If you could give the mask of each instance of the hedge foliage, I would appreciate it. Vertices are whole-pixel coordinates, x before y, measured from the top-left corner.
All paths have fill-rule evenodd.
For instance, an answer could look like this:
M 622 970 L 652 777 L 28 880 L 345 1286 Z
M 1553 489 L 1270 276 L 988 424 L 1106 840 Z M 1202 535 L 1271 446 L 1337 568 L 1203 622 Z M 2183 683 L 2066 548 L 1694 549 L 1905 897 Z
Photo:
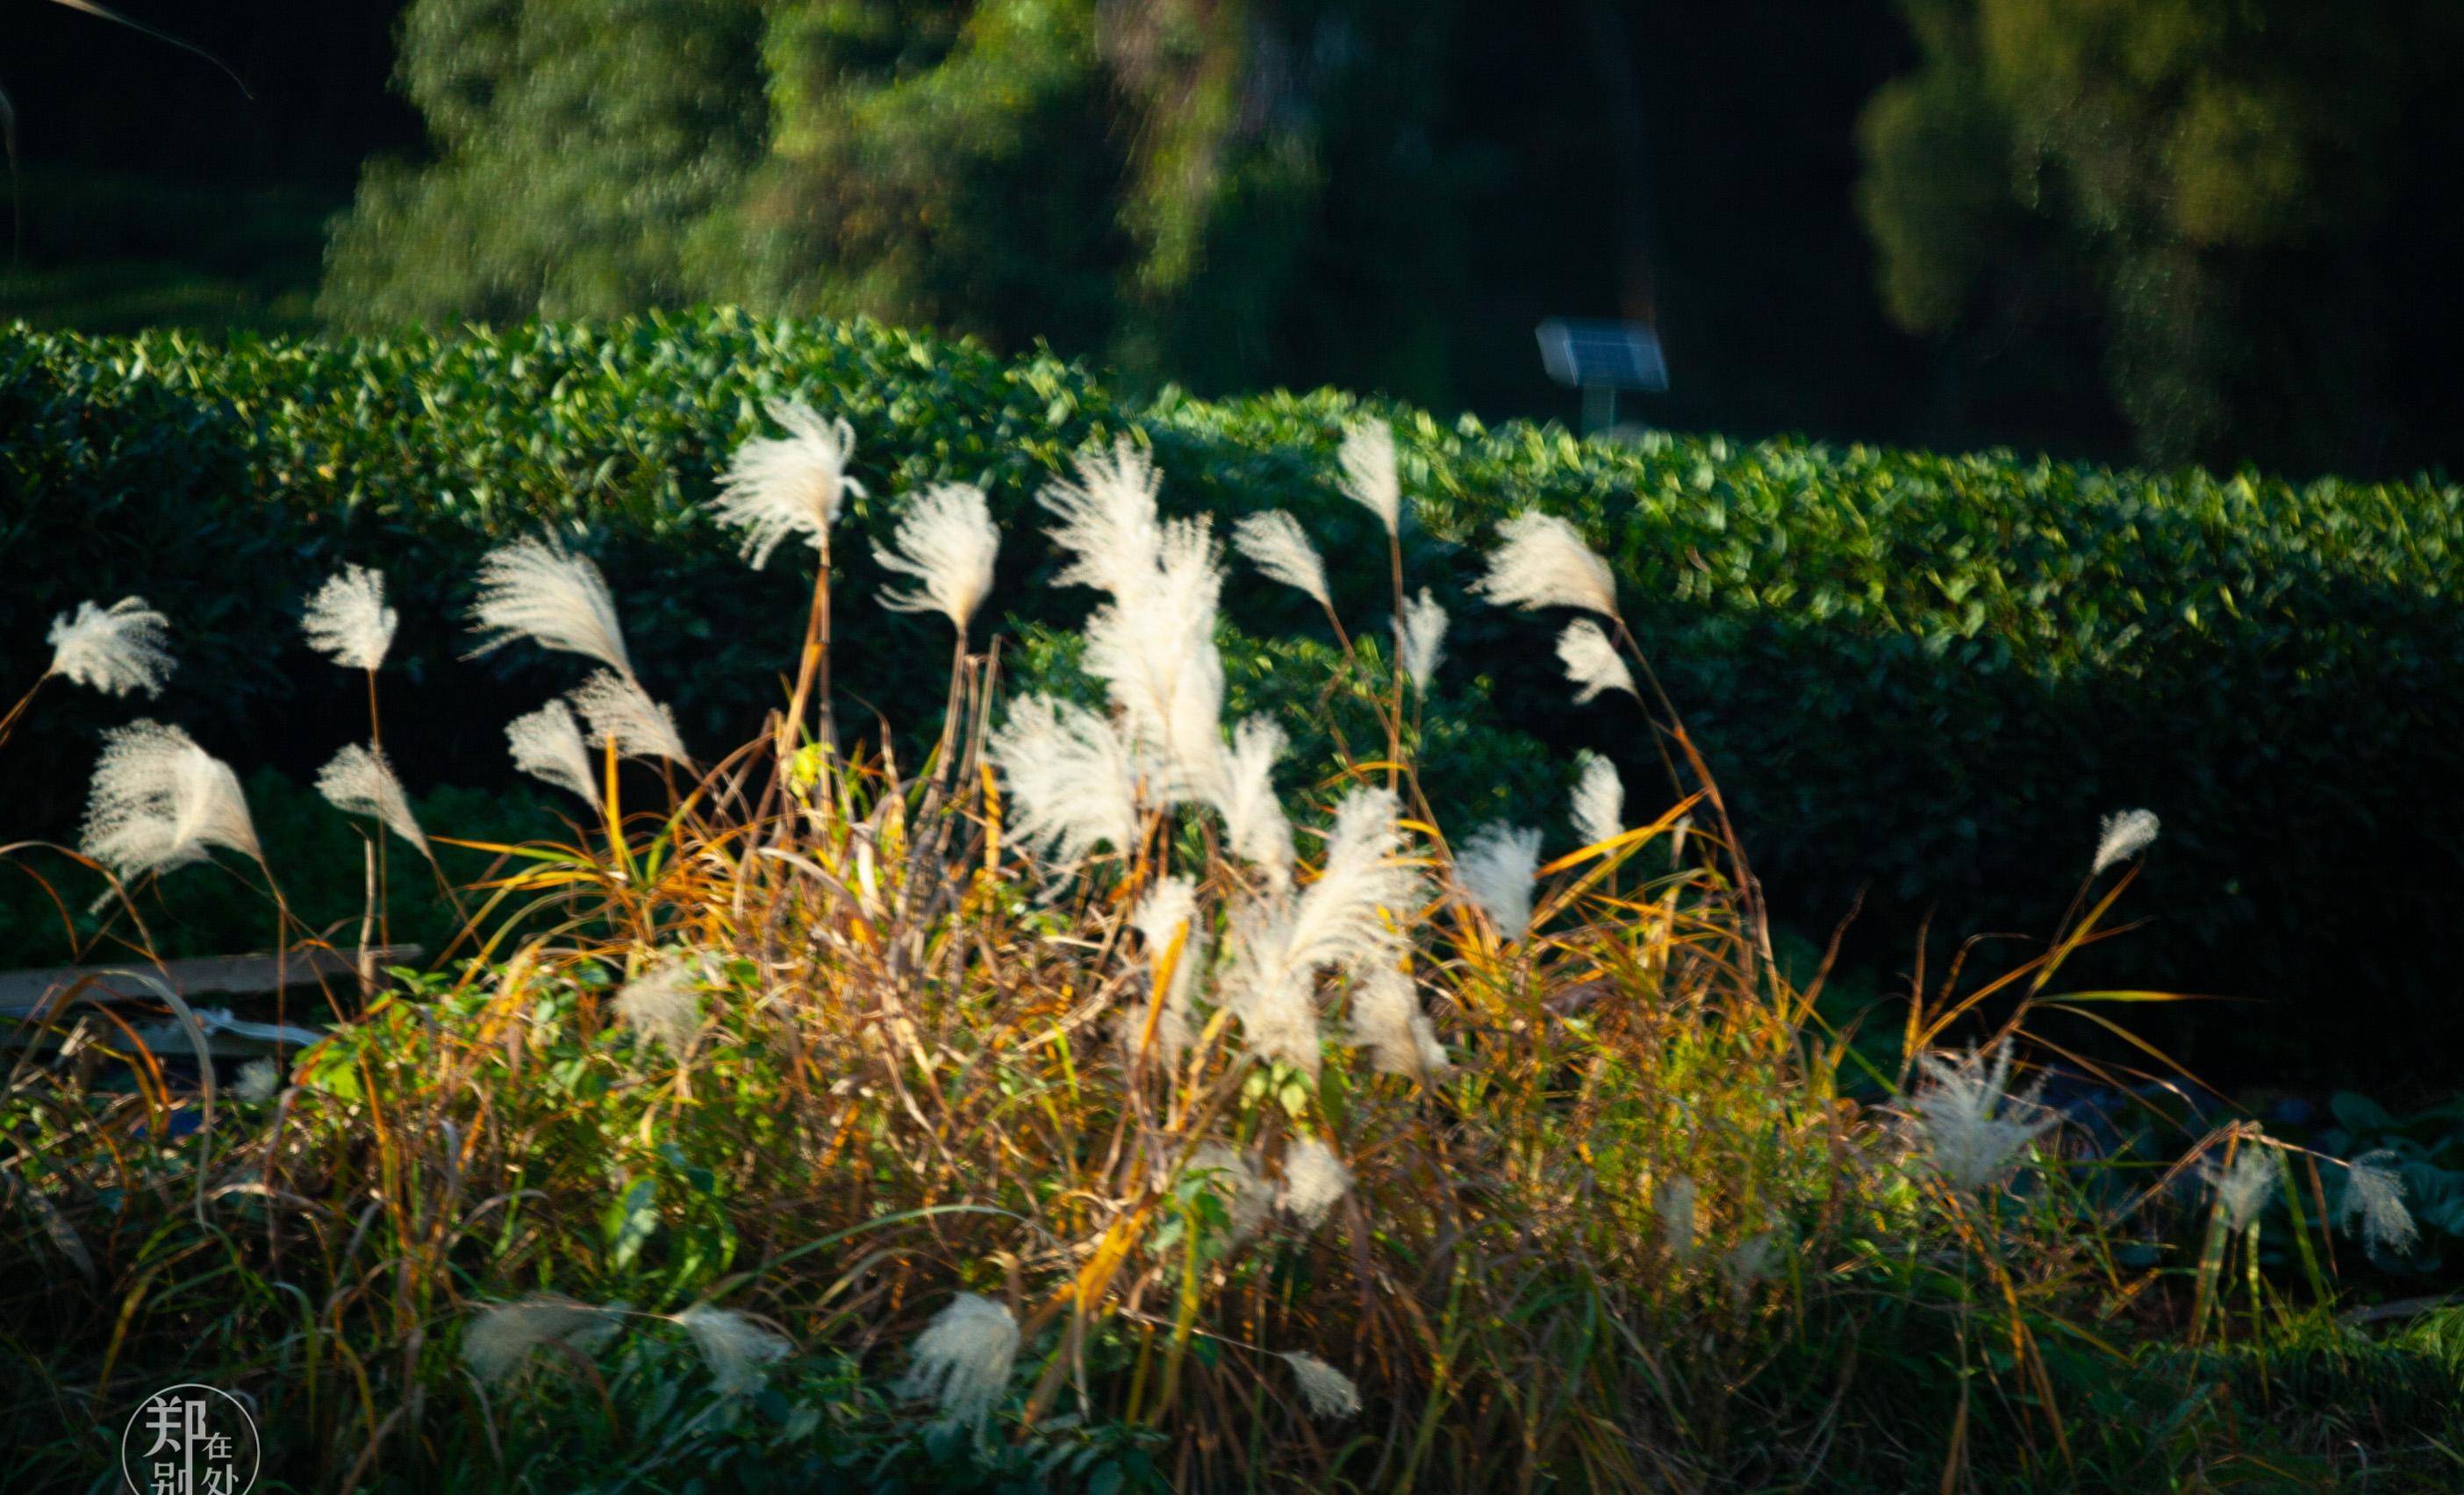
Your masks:
M 739 741 L 778 697 L 806 581 L 787 559 L 749 575 L 697 506 L 768 397 L 800 395 L 853 423 L 869 492 L 849 522 L 882 536 L 911 487 L 953 476 L 984 484 L 1008 532 L 998 602 L 1019 622 L 1075 623 L 1086 594 L 1052 592 L 1031 495 L 1080 448 L 1128 430 L 1153 446 L 1179 512 L 1292 508 L 1318 534 L 1355 632 L 1375 632 L 1387 589 L 1371 521 L 1330 486 L 1341 428 L 1367 409 L 1393 421 L 1417 515 L 1406 563 L 1456 614 L 1435 717 L 1451 736 L 1441 788 L 1472 807 L 1551 817 L 1573 748 L 1594 745 L 1619 760 L 1639 803 L 1655 798 L 1657 753 L 1630 709 L 1570 706 L 1544 621 L 1499 613 L 1463 596 L 1496 520 L 1531 504 L 1571 516 L 1618 567 L 1630 614 L 1737 805 L 1751 853 L 1784 918 L 1825 930 L 1863 894 L 1865 950 L 1905 969 L 1922 914 L 1941 932 L 2045 927 L 2085 869 L 2101 812 L 2145 803 L 2167 824 L 2140 906 L 2161 912 L 2091 973 L 2263 1000 L 2260 1009 L 2210 1009 L 2166 1035 L 2197 1066 L 2344 1065 L 2446 1003 L 2439 969 L 2464 838 L 2464 613 L 2455 597 L 2464 490 L 2429 480 L 2381 485 L 2133 473 L 2020 459 L 1651 434 L 1635 443 L 1578 440 L 1559 428 L 1451 422 L 1335 393 L 1128 401 L 1089 370 L 1045 355 L 1014 359 L 866 323 L 772 322 L 716 314 L 387 339 L 211 343 L 11 332 L 0 351 L 0 538 L 11 573 L 0 595 L 0 682 L 32 678 L 49 616 L 81 599 L 140 591 L 174 617 L 184 667 L 158 709 L 228 756 L 302 775 L 363 728 L 356 687 L 297 642 L 299 598 L 342 560 L 385 566 L 406 620 L 388 690 L 388 742 L 413 784 L 503 782 L 502 721 L 580 676 L 568 659 L 458 660 L 473 562 L 489 542 L 549 525 L 600 557 L 618 591 L 642 671 L 705 750 Z M 919 720 L 936 711 L 947 643 L 933 624 L 869 606 L 878 575 L 864 545 L 842 544 L 842 719 Z M 0 837 L 72 825 L 96 727 L 143 709 L 62 691 L 5 750 L 12 791 Z M 1236 698 L 1308 704 L 1331 656 L 1312 609 L 1262 582 L 1230 590 Z M 1028 676 L 1064 667 L 1046 634 L 1023 627 L 1017 667 Z

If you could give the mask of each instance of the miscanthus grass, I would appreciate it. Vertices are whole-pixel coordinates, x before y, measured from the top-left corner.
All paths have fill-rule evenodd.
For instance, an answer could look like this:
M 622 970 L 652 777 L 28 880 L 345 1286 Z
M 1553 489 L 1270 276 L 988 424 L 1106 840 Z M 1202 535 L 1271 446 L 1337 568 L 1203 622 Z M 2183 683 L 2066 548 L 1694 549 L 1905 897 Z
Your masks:
M 1921 971 L 1892 1061 L 1875 1027 L 1841 1031 L 1776 959 L 1718 786 L 1649 674 L 1605 563 L 1564 520 L 1523 516 L 1491 547 L 1478 594 L 1508 609 L 1574 608 L 1575 620 L 1494 616 L 1544 673 L 1555 631 L 1577 697 L 1678 765 L 1666 783 L 1582 758 L 1562 821 L 1456 832 L 1422 790 L 1416 722 L 1445 694 L 1444 613 L 1398 547 L 1355 578 L 1290 514 L 1234 528 L 1243 557 L 1319 603 L 1353 665 L 1357 624 L 1395 627 L 1393 668 L 1343 670 L 1331 688 L 1381 724 L 1383 758 L 1293 762 L 1288 721 L 1231 713 L 1215 634 L 1228 570 L 1212 521 L 1163 516 L 1161 476 L 1134 439 L 1089 451 L 1038 495 L 1061 579 L 1092 590 L 1085 694 L 1014 693 L 969 634 L 997 613 L 994 495 L 934 482 L 880 495 L 887 606 L 938 614 L 956 635 L 929 772 L 877 736 L 836 734 L 826 660 L 831 534 L 864 492 L 847 427 L 791 405 L 732 458 L 716 509 L 757 562 L 800 540 L 818 570 L 788 702 L 758 742 L 702 767 L 633 668 L 606 578 L 557 540 L 515 541 L 474 578 L 484 648 L 518 640 L 594 662 L 586 680 L 505 728 L 513 766 L 583 802 L 561 840 L 499 847 L 451 956 L 397 990 L 332 990 L 333 1031 L 189 1098 L 180 1075 L 220 1076 L 202 1022 L 174 991 L 160 1002 L 191 1052 L 156 1054 L 108 1007 L 70 995 L 0 1094 L 0 1304 L 32 1405 L 75 1409 L 11 1467 L 33 1484 L 92 1481 L 95 1427 L 171 1379 L 206 1379 L 252 1398 L 278 1478 L 298 1488 L 825 1486 L 833 1481 L 1229 1490 L 2183 1487 L 2270 1453 L 2333 1459 L 2338 1442 L 2198 1397 L 2145 1347 L 2236 1353 L 2297 1321 L 2281 1262 L 2315 1261 L 2315 1324 L 2335 1302 L 2328 1228 L 2394 1262 L 2419 1239 L 2406 1165 L 2384 1155 L 2278 1163 L 2277 1144 L 2247 1140 L 2212 1188 L 2140 1187 L 2039 1097 L 2049 1065 L 2080 1064 L 2035 1025 L 2096 1010 L 2054 982 L 2107 910 L 2067 913 L 2041 955 L 1982 981 Z M 139 721 L 105 735 L 83 844 L 122 953 L 143 950 L 143 877 L 214 860 L 238 872 L 263 857 L 235 773 L 174 726 Z M 64 620 L 54 671 L 108 691 L 160 684 L 160 624 L 138 604 Z M 312 605 L 311 638 L 329 658 L 374 671 L 394 626 L 373 573 L 343 573 Z M 374 740 L 340 749 L 320 783 L 336 805 L 418 846 L 452 837 L 416 821 Z M 1397 539 L 1408 515 L 1391 434 L 1357 426 L 1329 481 Z M 2150 852 L 2153 816 L 2108 824 L 2094 870 Z M 285 925 L 283 956 L 350 956 L 351 934 Z M 1365 620 L 1337 601 L 1384 583 Z
M 157 696 L 176 665 L 167 649 L 168 620 L 139 597 L 126 597 L 104 608 L 83 601 L 72 614 L 62 614 L 52 623 L 48 638 L 54 651 L 48 672 L 115 697 L 138 691 Z

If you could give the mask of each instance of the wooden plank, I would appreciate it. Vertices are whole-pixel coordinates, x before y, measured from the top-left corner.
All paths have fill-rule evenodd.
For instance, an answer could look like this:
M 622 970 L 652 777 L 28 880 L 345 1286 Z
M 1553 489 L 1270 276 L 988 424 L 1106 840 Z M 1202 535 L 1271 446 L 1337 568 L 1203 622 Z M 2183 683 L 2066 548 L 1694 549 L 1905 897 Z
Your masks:
M 272 995 L 281 988 L 312 984 L 319 978 L 357 980 L 358 954 L 319 950 L 293 954 L 279 960 L 271 955 L 201 957 L 171 961 L 157 969 L 134 960 L 117 965 L 52 968 L 0 973 L 0 1017 L 25 1019 L 81 978 L 94 978 L 83 998 L 116 1001 L 160 1001 L 159 994 L 131 973 L 143 972 L 190 1000 L 209 996 L 244 997 Z M 426 954 L 417 944 L 370 948 L 366 955 L 376 968 L 415 963 Z

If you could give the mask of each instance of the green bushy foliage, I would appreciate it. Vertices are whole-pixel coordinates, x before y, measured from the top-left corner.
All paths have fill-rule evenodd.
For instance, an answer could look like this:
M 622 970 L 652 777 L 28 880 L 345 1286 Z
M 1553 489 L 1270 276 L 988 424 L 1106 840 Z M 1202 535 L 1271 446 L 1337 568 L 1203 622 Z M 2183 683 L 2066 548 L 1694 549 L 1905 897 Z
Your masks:
M 1873 954 L 1903 960 L 1919 915 L 1954 929 L 2039 926 L 2077 878 L 2102 811 L 2145 803 L 2167 822 L 2145 905 L 2164 912 L 2131 953 L 2142 980 L 2263 999 L 2254 1014 L 2212 1009 L 2164 1038 L 2199 1067 L 2339 1066 L 2445 1000 L 2430 950 L 2394 933 L 2435 927 L 2452 903 L 2464 814 L 2442 789 L 2464 764 L 2454 577 L 2464 490 L 2146 473 L 2013 459 L 1656 434 L 1628 446 L 1385 407 L 1401 447 L 1412 574 L 1442 580 L 1464 784 L 1510 786 L 1501 808 L 1550 815 L 1573 747 L 1602 748 L 1648 785 L 1658 754 L 1612 711 L 1574 707 L 1533 628 L 1464 596 L 1495 521 L 1527 505 L 1568 514 L 1618 565 L 1628 612 L 1721 776 L 1782 914 L 1820 930 L 1864 894 Z M 173 616 L 184 668 L 156 710 L 225 756 L 302 777 L 359 731 L 353 686 L 297 642 L 298 599 L 344 559 L 385 567 L 406 622 L 388 693 L 388 742 L 412 787 L 503 779 L 502 722 L 580 676 L 567 662 L 458 660 L 472 565 L 486 543 L 552 526 L 601 559 L 616 588 L 644 676 L 703 747 L 741 740 L 780 697 L 779 641 L 797 632 L 805 582 L 799 556 L 749 574 L 697 505 L 767 397 L 795 393 L 853 423 L 868 492 L 849 522 L 879 537 L 910 488 L 941 477 L 982 482 L 1008 535 L 994 609 L 1068 623 L 1084 594 L 1046 595 L 1051 567 L 1031 495 L 1084 445 L 1128 431 L 1155 449 L 1173 513 L 1293 509 L 1319 539 L 1353 631 L 1378 635 L 1386 584 L 1368 517 L 1328 488 L 1332 444 L 1365 407 L 1339 393 L 1127 403 L 1086 368 L 1040 353 L 1016 360 L 864 323 L 770 322 L 725 313 L 397 339 L 209 343 L 12 333 L 0 354 L 0 519 L 9 554 L 45 559 L 0 597 L 0 679 L 32 679 L 49 617 L 81 598 L 142 593 Z M 928 624 L 869 605 L 879 577 L 863 543 L 841 545 L 841 719 L 926 719 L 912 655 L 947 649 Z M 9 744 L 12 829 L 69 829 L 98 726 L 148 709 L 65 692 L 46 704 L 54 728 Z M 1260 588 L 1234 600 L 1233 690 L 1308 696 L 1333 657 L 1310 605 Z M 1033 644 L 1012 666 L 1051 667 Z

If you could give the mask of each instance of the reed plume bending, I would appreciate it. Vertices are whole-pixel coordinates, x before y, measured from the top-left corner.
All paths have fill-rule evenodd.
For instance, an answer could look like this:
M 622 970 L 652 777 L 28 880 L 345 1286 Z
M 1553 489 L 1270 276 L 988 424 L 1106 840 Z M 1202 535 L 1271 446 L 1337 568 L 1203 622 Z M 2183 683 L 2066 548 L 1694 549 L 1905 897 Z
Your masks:
M 315 784 L 319 793 L 343 813 L 369 816 L 432 861 L 432 852 L 400 782 L 382 748 L 354 744 L 343 747 L 321 770 Z
M 578 653 L 602 662 L 628 677 L 634 674 L 615 604 L 599 567 L 588 559 L 567 551 L 560 540 L 524 538 L 492 551 L 481 561 L 473 619 L 483 639 L 466 657 L 479 657 L 524 638 L 548 650 Z
M 80 847 L 125 881 L 206 860 L 216 846 L 238 852 L 263 865 L 263 853 L 237 776 L 229 765 L 206 753 L 184 730 L 147 719 L 105 731 L 103 749 L 94 774 Z
M 514 720 L 506 727 L 509 745 L 517 769 L 580 796 L 596 809 L 601 807 L 601 785 L 597 767 L 571 709 L 560 698 Z
M 138 690 L 156 697 L 177 665 L 167 650 L 168 620 L 140 598 L 131 595 L 102 609 L 90 601 L 79 603 L 74 614 L 61 614 L 52 623 L 47 640 L 55 649 L 48 672 L 109 695 L 120 696 Z

